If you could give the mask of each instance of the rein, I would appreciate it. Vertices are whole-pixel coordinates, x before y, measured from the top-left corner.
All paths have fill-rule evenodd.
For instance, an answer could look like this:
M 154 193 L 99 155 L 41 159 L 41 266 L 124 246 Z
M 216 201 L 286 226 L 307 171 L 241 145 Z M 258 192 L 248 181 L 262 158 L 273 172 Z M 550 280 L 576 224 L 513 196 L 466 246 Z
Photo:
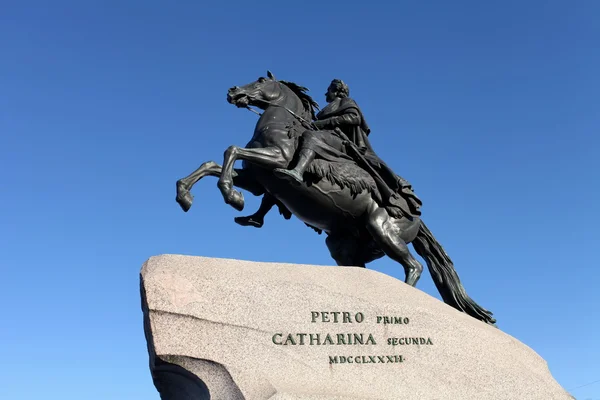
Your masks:
M 295 113 L 287 107 L 283 105 L 278 104 L 265 100 L 259 100 L 271 106 L 279 107 L 284 109 L 304 125 L 310 129 L 315 130 L 319 130 L 314 124 L 313 122 L 310 122 Z M 262 117 L 262 114 L 248 106 L 247 105 L 246 109 Z M 258 100 L 251 96 L 246 95 L 249 99 Z

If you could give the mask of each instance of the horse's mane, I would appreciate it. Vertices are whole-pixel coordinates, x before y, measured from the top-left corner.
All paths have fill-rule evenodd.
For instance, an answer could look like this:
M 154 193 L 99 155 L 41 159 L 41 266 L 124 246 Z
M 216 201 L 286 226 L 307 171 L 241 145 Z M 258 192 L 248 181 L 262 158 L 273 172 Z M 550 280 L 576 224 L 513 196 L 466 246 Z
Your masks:
M 311 116 L 312 120 L 316 120 L 315 109 L 319 110 L 319 105 L 311 96 L 306 93 L 309 89 L 305 87 L 297 85 L 296 83 L 280 80 L 278 81 L 286 86 L 299 97 L 303 104 L 305 109 Z

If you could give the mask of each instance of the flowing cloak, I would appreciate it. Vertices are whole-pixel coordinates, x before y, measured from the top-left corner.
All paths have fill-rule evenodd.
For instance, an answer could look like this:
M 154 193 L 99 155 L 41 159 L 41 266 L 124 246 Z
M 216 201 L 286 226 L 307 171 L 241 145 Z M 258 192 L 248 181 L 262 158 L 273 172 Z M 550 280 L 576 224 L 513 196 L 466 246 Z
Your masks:
M 365 148 L 373 152 L 373 150 L 368 140 L 368 136 L 370 133 L 370 129 L 360 109 L 354 100 L 350 98 L 336 98 L 320 111 L 316 116 L 317 120 L 322 122 L 325 128 L 332 128 L 339 127 L 354 144 L 359 148 Z
M 330 129 L 339 128 L 353 144 L 347 145 L 343 152 L 339 152 L 339 139 L 332 134 L 318 135 L 321 139 L 331 136 L 335 137 L 335 143 L 328 143 L 333 140 L 325 140 L 324 146 L 314 143 L 309 147 L 317 152 L 322 157 L 330 161 L 337 161 L 341 158 L 347 159 L 349 156 L 372 175 L 375 180 L 386 207 L 397 217 L 402 213 L 394 212 L 400 209 L 406 216 L 413 217 L 421 215 L 420 209 L 422 202 L 414 193 L 411 186 L 406 180 L 399 176 L 379 158 L 373 149 L 368 138 L 370 129 L 360 109 L 354 100 L 347 98 L 337 98 L 321 110 L 317 115 L 317 119 L 323 129 Z

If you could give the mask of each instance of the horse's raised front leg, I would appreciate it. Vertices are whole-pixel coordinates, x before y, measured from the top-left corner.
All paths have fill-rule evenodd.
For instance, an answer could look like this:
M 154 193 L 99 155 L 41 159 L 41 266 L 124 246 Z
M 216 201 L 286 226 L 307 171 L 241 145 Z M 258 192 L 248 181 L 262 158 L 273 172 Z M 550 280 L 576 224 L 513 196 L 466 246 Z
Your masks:
M 177 181 L 176 186 L 177 193 L 176 200 L 185 212 L 189 210 L 193 201 L 193 197 L 190 191 L 195 183 L 206 176 L 221 177 L 222 167 L 213 161 L 209 161 L 204 163 L 197 169 L 188 176 Z M 232 170 L 232 176 L 233 184 L 256 195 L 260 195 L 264 193 L 264 189 L 260 186 L 246 170 L 240 169 Z
M 272 170 L 276 168 L 286 168 L 289 162 L 284 156 L 281 150 L 277 147 L 257 148 L 243 148 L 235 146 L 231 146 L 225 151 L 222 171 L 217 185 L 222 194 L 226 204 L 230 205 L 239 211 L 243 210 L 244 206 L 244 199 L 241 193 L 233 189 L 233 169 L 234 163 L 238 160 L 244 160 L 263 168 Z

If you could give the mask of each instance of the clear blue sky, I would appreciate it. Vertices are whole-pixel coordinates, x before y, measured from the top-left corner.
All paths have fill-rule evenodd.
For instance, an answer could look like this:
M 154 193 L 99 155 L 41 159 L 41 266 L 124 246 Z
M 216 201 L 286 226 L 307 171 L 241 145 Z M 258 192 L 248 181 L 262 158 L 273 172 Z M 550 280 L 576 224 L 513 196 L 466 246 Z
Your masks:
M 285 221 L 274 211 L 261 230 L 237 226 L 232 218 L 240 214 L 224 204 L 212 177 L 195 186 L 195 206 L 186 215 L 175 202 L 175 182 L 209 159 L 221 162 L 223 151 L 231 144 L 244 145 L 251 135 L 256 116 L 226 103 L 226 88 L 251 82 L 270 69 L 280 78 L 304 84 L 322 105 L 324 92 L 331 78 L 345 79 L 372 127 L 372 141 L 380 156 L 411 182 L 424 202 L 423 218 L 453 259 L 469 295 L 496 315 L 501 329 L 533 348 L 547 361 L 554 377 L 568 390 L 600 379 L 599 247 L 600 95 L 600 2 L 582 1 L 482 1 L 318 2 L 235 1 L 217 2 L 101 1 L 4 1 L 0 7 L 0 264 L 3 274 L 1 330 L 0 398 L 10 399 L 159 399 L 150 378 L 139 296 L 139 269 L 151 255 L 170 253 L 269 261 L 332 264 L 323 239 L 296 219 Z M 384 258 L 368 266 L 403 280 L 403 268 Z M 571 391 L 579 399 L 600 399 L 600 382 Z M 427 271 L 417 287 L 439 298 Z M 246 193 L 247 212 L 253 211 L 259 200 Z

